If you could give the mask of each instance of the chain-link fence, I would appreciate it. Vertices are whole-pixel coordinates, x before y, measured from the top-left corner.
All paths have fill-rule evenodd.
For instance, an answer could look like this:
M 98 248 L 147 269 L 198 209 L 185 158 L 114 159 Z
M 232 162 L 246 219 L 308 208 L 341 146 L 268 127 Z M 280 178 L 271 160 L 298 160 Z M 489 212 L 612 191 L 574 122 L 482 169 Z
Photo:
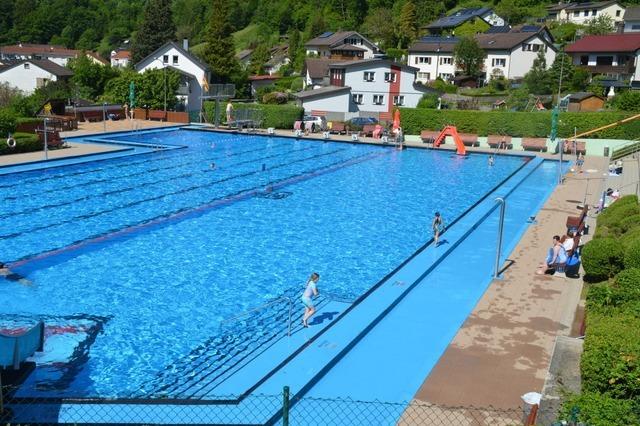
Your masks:
M 2 388 L 3 399 L 0 408 L 0 425 L 95 424 L 121 424 L 152 425 L 183 424 L 244 425 L 327 425 L 331 426 L 354 425 L 443 425 L 482 426 L 551 425 L 555 423 L 555 414 L 534 409 L 534 413 L 520 407 L 509 409 L 466 407 L 451 407 L 417 401 L 406 403 L 392 403 L 377 401 L 361 401 L 345 398 L 326 398 L 289 396 L 289 391 L 286 386 L 281 394 L 269 395 L 220 396 L 213 399 L 126 399 L 29 397 L 24 387 L 6 386 Z

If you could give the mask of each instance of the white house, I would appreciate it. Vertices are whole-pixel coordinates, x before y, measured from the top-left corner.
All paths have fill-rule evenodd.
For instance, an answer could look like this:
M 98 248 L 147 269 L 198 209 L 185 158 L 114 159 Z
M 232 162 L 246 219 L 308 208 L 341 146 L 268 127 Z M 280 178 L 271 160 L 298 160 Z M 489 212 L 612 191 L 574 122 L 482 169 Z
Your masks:
M 303 74 L 304 77 L 303 86 L 306 90 L 307 87 L 317 88 L 329 85 L 329 67 L 332 62 L 329 58 L 307 58 L 305 61 L 305 68 Z
M 37 88 L 44 87 L 48 82 L 52 81 L 67 80 L 73 75 L 72 71 L 49 60 L 39 60 L 29 59 L 0 67 L 0 82 L 7 83 L 11 86 L 19 89 L 28 95 L 34 92 Z
M 640 6 L 635 6 L 631 7 L 627 7 L 625 11 L 623 20 L 624 22 L 623 28 L 623 32 L 626 33 L 640 32 Z
M 83 51 L 68 49 L 62 46 L 37 44 L 19 43 L 19 44 L 0 47 L 0 60 L 5 61 L 18 61 L 32 59 L 38 60 L 45 59 L 49 60 L 62 66 L 66 66 L 70 59 L 78 57 Z M 94 62 L 103 65 L 108 63 L 94 52 L 85 52 L 86 56 Z
M 377 46 L 356 31 L 343 31 L 341 32 L 326 32 L 315 38 L 308 41 L 305 45 L 306 55 L 315 55 L 320 57 L 329 58 L 336 61 L 356 59 L 370 59 L 380 52 Z
M 358 113 L 362 115 L 375 115 L 392 112 L 395 106 L 416 107 L 422 96 L 431 90 L 423 86 L 415 84 L 416 68 L 384 59 L 370 59 L 370 60 L 338 62 L 330 64 L 330 86 L 312 90 L 300 92 L 296 95 L 305 111 L 309 112 L 315 110 L 340 113 Z
M 188 51 L 188 42 L 184 40 L 182 48 L 176 42 L 168 42 L 139 62 L 135 66 L 135 70 L 140 73 L 152 69 L 172 69 L 178 71 L 181 75 L 181 83 L 176 95 L 181 105 L 178 109 L 192 112 L 201 110 L 202 102 L 202 97 L 206 95 L 208 84 L 210 80 L 210 72 L 208 66 L 192 55 Z
M 548 15 L 547 19 L 569 22 L 582 25 L 586 24 L 591 20 L 599 16 L 606 15 L 610 17 L 615 22 L 622 22 L 625 12 L 625 7 L 621 5 L 616 1 L 603 1 L 599 2 L 569 3 L 560 3 L 548 6 L 547 9 Z
M 640 81 L 640 33 L 595 35 L 586 36 L 565 48 L 565 52 L 572 56 L 573 64 L 587 70 L 593 75 L 604 75 L 611 79 L 624 81 L 629 80 L 633 83 L 635 81 Z
M 550 33 L 544 28 L 533 26 L 518 26 L 505 33 L 494 33 L 476 34 L 475 39 L 486 53 L 483 70 L 485 74 L 484 79 L 488 80 L 493 76 L 500 76 L 510 79 L 521 78 L 530 70 L 539 51 L 544 51 L 547 66 L 551 66 L 557 53 Z M 454 48 L 459 40 L 455 38 L 437 37 L 426 37 L 409 47 L 408 54 L 408 63 L 418 69 L 417 76 L 418 81 L 423 82 L 434 80 L 439 77 L 446 81 L 450 81 L 455 75 L 458 69 L 453 57 Z
M 459 10 L 448 16 L 443 17 L 423 27 L 427 31 L 431 34 L 441 34 L 444 32 L 455 33 L 455 29 L 461 25 L 468 22 L 472 22 L 476 20 L 480 20 L 491 26 L 505 26 L 505 20 L 496 14 L 492 9 L 484 7 L 478 8 L 469 8 Z
M 110 57 L 110 62 L 112 67 L 121 68 L 125 68 L 129 66 L 131 59 L 131 52 L 128 50 L 118 50 L 116 51 L 112 51 Z

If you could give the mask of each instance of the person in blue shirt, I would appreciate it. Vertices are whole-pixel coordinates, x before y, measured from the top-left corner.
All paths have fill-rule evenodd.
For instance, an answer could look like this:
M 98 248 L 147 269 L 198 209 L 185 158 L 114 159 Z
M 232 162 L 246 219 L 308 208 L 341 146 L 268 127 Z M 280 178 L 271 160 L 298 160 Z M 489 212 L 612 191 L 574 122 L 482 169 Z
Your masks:
M 315 306 L 313 304 L 312 298 L 317 297 L 319 293 L 317 289 L 317 283 L 319 279 L 319 273 L 313 272 L 307 282 L 306 287 L 301 297 L 302 302 L 305 306 L 305 309 L 302 321 L 303 327 L 308 327 L 308 321 L 311 316 L 316 312 Z

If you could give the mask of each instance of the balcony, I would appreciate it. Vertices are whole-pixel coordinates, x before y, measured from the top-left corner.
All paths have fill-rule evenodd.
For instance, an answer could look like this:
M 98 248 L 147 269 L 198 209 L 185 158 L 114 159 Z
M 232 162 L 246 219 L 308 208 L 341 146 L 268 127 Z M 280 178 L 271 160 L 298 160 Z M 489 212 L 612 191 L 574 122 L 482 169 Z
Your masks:
M 634 64 L 630 62 L 625 65 L 600 65 L 588 66 L 580 65 L 580 67 L 585 69 L 594 74 L 627 74 L 627 75 L 635 73 L 635 68 Z

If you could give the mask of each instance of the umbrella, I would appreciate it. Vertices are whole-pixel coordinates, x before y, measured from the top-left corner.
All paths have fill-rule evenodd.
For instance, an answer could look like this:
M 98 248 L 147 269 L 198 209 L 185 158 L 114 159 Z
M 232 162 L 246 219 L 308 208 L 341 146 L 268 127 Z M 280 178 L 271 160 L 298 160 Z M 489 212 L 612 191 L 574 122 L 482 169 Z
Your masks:
M 396 109 L 394 115 L 393 122 L 393 126 L 392 128 L 395 133 L 400 127 L 400 113 L 399 109 Z
M 133 109 L 135 106 L 135 85 L 134 81 L 131 81 L 129 87 L 129 104 L 131 109 Z

